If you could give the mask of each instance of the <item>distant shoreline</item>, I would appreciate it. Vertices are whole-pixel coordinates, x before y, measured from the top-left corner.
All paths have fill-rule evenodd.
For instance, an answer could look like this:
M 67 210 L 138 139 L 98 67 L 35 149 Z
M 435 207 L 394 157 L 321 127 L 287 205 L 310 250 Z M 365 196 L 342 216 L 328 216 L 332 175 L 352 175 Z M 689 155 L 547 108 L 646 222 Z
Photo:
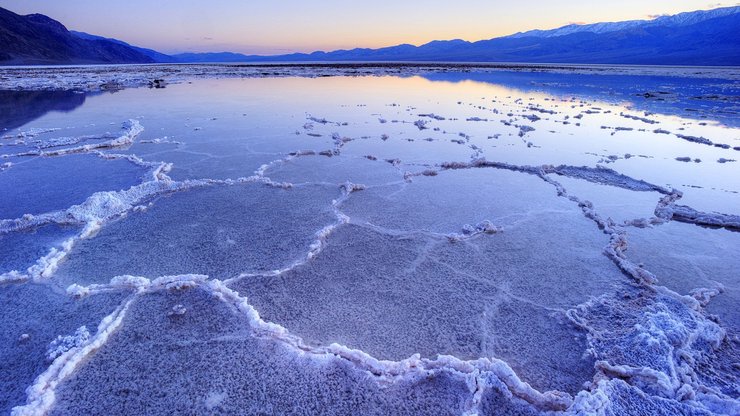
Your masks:
M 454 68 L 528 69 L 547 69 L 551 70 L 586 69 L 596 70 L 600 69 L 645 68 L 695 68 L 718 69 L 740 69 L 738 65 L 682 65 L 668 64 L 664 65 L 652 64 L 610 64 L 588 63 L 548 63 L 526 62 L 474 62 L 440 61 L 315 61 L 311 62 L 297 61 L 290 62 L 282 61 L 264 62 L 182 62 L 160 63 L 76 63 L 54 64 L 6 64 L 0 63 L 0 69 L 13 68 L 60 68 L 121 67 L 181 66 L 219 66 L 242 67 L 300 67 L 333 68 L 406 68 L 412 67 L 425 68 L 431 67 Z
M 175 84 L 199 79 L 236 78 L 306 77 L 311 78 L 345 76 L 400 76 L 404 77 L 440 73 L 465 72 L 492 73 L 501 72 L 581 74 L 585 75 L 640 76 L 716 79 L 729 82 L 734 84 L 740 82 L 740 67 L 690 66 L 610 65 L 559 64 L 503 63 L 476 63 L 424 62 L 420 63 L 402 62 L 344 62 L 322 63 L 264 63 L 130 64 L 104 65 L 0 66 L 0 90 L 20 90 L 35 91 L 46 90 L 109 91 L 160 84 Z

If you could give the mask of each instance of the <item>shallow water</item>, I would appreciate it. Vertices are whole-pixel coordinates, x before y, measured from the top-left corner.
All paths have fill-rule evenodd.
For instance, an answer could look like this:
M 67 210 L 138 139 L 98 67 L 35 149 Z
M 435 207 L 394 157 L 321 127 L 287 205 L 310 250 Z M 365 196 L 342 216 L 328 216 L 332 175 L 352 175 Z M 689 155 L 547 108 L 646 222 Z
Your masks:
M 740 251 L 740 87 L 734 78 L 505 72 L 446 72 L 409 76 L 238 78 L 194 78 L 159 89 L 131 88 L 110 93 L 5 91 L 0 96 L 11 110 L 0 119 L 0 298 L 4 304 L 2 352 L 15 362 L 3 372 L 0 411 L 95 414 L 115 408 L 117 413 L 484 414 L 733 414 L 740 412 L 737 363 L 740 353 L 739 270 L 735 254 Z

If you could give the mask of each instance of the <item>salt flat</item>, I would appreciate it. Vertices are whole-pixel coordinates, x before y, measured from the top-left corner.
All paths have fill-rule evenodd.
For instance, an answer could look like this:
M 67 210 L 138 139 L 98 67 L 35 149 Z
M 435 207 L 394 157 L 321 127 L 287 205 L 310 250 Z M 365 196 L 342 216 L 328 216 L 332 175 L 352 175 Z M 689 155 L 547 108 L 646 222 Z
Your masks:
M 11 119 L 0 119 L 0 296 L 3 369 L 0 412 L 18 414 L 176 413 L 313 414 L 738 414 L 739 292 L 740 168 L 740 89 L 737 69 L 578 66 L 358 64 L 354 65 L 162 65 L 0 69 L 2 96 L 36 91 L 40 100 L 65 102 L 44 112 L 26 94 Z

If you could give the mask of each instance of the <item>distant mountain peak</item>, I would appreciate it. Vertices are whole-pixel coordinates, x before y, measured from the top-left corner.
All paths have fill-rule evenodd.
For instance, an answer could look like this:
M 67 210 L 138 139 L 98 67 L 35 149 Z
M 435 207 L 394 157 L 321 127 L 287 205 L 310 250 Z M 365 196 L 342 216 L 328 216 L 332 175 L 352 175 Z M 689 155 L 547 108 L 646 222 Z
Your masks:
M 73 64 L 82 63 L 87 64 L 110 63 L 150 63 L 156 61 L 145 54 L 126 44 L 104 39 L 86 39 L 75 36 L 61 23 L 44 15 L 38 14 L 33 14 L 22 16 L 0 7 L 0 64 L 22 65 L 35 64 Z
M 35 23 L 40 24 L 46 27 L 61 33 L 67 33 L 68 29 L 61 23 L 49 17 L 42 14 L 31 14 L 24 16 L 27 20 Z
M 549 37 L 564 36 L 581 32 L 587 32 L 601 34 L 639 27 L 659 26 L 676 27 L 685 26 L 701 22 L 710 19 L 740 13 L 740 6 L 734 6 L 705 10 L 699 10 L 691 12 L 685 12 L 674 15 L 662 15 L 653 19 L 637 20 L 632 20 L 617 22 L 602 22 L 586 24 L 574 23 L 563 26 L 555 29 L 545 30 L 537 29 L 514 34 L 506 37 L 512 38 L 533 37 Z
M 131 48 L 151 58 L 154 62 L 163 63 L 170 63 L 177 62 L 177 60 L 170 56 L 151 49 L 138 47 L 117 39 L 112 38 L 108 38 L 90 34 L 83 32 L 71 30 L 69 33 L 78 38 L 90 40 L 101 40 L 116 43 Z

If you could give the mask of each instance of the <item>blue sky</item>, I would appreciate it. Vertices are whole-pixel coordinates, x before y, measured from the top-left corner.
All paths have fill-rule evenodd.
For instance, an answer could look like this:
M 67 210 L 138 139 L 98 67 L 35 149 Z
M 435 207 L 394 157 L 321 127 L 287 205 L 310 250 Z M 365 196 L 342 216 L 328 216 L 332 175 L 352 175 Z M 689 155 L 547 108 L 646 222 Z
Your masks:
M 698 0 L 628 0 L 614 1 L 592 0 L 531 1 L 493 0 L 427 0 L 423 1 L 377 0 L 370 2 L 330 0 L 284 0 L 268 2 L 258 2 L 246 0 L 0 0 L 0 6 L 20 14 L 42 13 L 60 21 L 71 29 L 124 40 L 133 44 L 152 48 L 168 53 L 195 51 L 231 51 L 247 53 L 268 54 L 360 47 L 380 47 L 404 43 L 421 44 L 432 40 L 459 38 L 472 41 L 500 36 L 526 30 L 554 28 L 570 23 L 645 19 L 658 15 L 736 5 L 738 2 L 710 2 Z

